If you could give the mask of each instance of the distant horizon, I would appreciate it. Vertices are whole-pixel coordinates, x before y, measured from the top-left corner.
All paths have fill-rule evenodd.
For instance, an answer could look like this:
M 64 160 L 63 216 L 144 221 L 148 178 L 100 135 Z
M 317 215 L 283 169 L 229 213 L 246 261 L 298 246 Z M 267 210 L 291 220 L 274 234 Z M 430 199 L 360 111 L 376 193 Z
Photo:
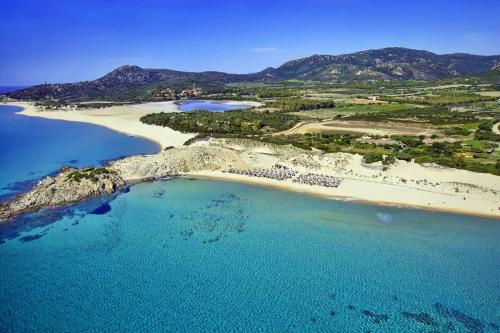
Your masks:
M 9 46 L 0 51 L 0 78 L 2 85 L 31 85 L 92 80 L 124 64 L 136 65 L 146 68 L 167 68 L 193 72 L 216 71 L 231 73 L 253 73 L 268 67 L 276 67 L 287 61 L 317 54 L 335 55 L 394 46 L 428 51 L 439 54 L 464 53 L 479 55 L 500 55 L 500 2 L 487 0 L 469 1 L 463 0 L 453 1 L 407 0 L 399 2 L 349 0 L 313 0 L 309 1 L 283 0 L 272 2 L 262 0 L 244 1 L 219 0 L 215 2 L 150 0 L 139 3 L 129 0 L 111 3 L 93 0 L 75 1 L 12 0 L 2 6 L 0 17 L 0 44 Z
M 6 93 L 21 89 L 32 87 L 29 85 L 0 85 L 0 93 Z

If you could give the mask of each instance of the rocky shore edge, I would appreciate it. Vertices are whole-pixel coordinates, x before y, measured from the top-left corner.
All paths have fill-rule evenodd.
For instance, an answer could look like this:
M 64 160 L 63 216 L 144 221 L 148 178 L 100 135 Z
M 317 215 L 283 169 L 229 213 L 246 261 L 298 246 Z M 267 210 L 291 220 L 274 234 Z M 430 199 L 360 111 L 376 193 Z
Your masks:
M 55 208 L 77 203 L 84 200 L 105 195 L 109 195 L 123 190 L 131 183 L 171 177 L 184 174 L 191 171 L 219 169 L 229 165 L 239 167 L 243 166 L 237 154 L 226 149 L 211 147 L 182 147 L 151 155 L 132 156 L 112 162 L 105 167 L 95 168 L 91 167 L 79 169 L 68 167 L 61 168 L 56 176 L 49 176 L 39 181 L 34 188 L 13 198 L 6 202 L 0 204 L 0 223 L 14 218 L 25 213 L 33 212 L 45 208 Z
M 6 221 L 23 214 L 36 211 L 45 208 L 53 208 L 73 204 L 89 198 L 112 194 L 117 191 L 124 190 L 127 184 L 124 180 L 118 173 L 107 168 L 87 168 L 79 169 L 63 167 L 56 176 L 49 176 L 39 181 L 37 185 L 32 189 L 15 197 L 7 202 L 0 204 L 0 221 Z

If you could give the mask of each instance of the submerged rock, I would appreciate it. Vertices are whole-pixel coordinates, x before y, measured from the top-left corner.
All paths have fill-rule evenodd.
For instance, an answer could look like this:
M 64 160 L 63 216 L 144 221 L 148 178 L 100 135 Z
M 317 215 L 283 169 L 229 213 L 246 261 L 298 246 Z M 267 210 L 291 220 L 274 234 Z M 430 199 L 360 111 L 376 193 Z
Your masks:
M 381 323 L 381 321 L 387 321 L 389 318 L 389 316 L 385 314 L 376 314 L 368 310 L 363 310 L 362 313 L 366 316 L 370 318 L 377 324 Z
M 475 333 L 479 333 L 483 332 L 485 326 L 480 320 L 462 312 L 458 310 L 454 309 L 450 309 L 440 303 L 435 303 L 434 306 L 438 314 L 443 317 L 448 318 L 452 318 L 461 323 L 465 328 L 471 332 Z
M 39 239 L 40 238 L 44 236 L 44 233 L 39 233 L 41 234 L 30 235 L 19 238 L 19 241 L 24 242 L 22 243 L 28 242 Z
M 91 213 L 91 214 L 96 215 L 103 215 L 111 211 L 112 208 L 111 207 L 108 202 L 94 209 Z
M 423 312 L 419 313 L 413 313 L 405 311 L 403 311 L 402 314 L 405 318 L 412 319 L 420 323 L 430 326 L 438 326 L 438 322 L 427 313 Z

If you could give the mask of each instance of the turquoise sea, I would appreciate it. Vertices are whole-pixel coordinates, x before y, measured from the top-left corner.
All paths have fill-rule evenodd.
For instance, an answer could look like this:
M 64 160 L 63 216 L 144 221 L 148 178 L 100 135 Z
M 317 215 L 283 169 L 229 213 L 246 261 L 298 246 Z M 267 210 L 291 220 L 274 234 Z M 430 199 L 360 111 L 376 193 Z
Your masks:
M 0 224 L 0 332 L 500 332 L 500 220 L 331 200 L 229 182 L 182 178 L 135 185 L 123 193 L 110 197 L 90 200 L 75 206 L 24 215 L 11 223 Z M 23 117 L 13 114 L 17 109 L 0 107 L 0 182 L 6 192 L 23 190 L 27 180 L 55 171 L 61 164 L 94 165 L 125 154 L 156 151 L 157 145 L 91 125 Z
M 17 114 L 22 108 L 12 106 L 0 105 L 0 197 L 11 195 L 30 187 L 39 179 L 58 170 L 62 166 L 73 166 L 77 167 L 92 166 L 99 166 L 111 160 L 130 155 L 153 153 L 159 152 L 160 148 L 157 144 L 144 139 L 121 134 L 103 127 L 87 124 L 61 121 L 22 116 Z
M 2 227 L 0 251 L 2 270 L 0 289 L 0 332 L 346 332 L 498 332 L 500 323 L 500 221 L 441 213 L 329 200 L 235 183 L 205 180 L 177 179 L 136 185 L 113 200 L 88 202 L 62 212 L 50 211 L 21 219 L 16 227 Z

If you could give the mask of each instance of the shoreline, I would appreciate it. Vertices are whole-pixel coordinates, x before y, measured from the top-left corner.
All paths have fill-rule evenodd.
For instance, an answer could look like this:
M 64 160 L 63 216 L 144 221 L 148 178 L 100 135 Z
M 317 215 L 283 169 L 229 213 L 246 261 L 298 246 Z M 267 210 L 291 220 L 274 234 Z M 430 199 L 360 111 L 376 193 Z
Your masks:
M 54 120 L 86 123 L 107 128 L 120 133 L 134 137 L 139 137 L 154 142 L 160 147 L 159 152 L 170 146 L 177 147 L 182 146 L 186 141 L 196 136 L 196 133 L 183 133 L 167 127 L 163 127 L 141 123 L 140 118 L 145 115 L 153 113 L 166 112 L 182 112 L 175 100 L 165 102 L 152 102 L 140 104 L 128 104 L 95 109 L 91 108 L 77 111 L 73 110 L 64 110 L 38 111 L 32 102 L 4 102 L 0 104 L 21 107 L 22 111 L 16 113 L 24 116 L 37 117 Z M 216 102 L 231 105 L 248 104 L 251 108 L 260 105 L 260 103 L 251 101 L 218 101 Z
M 54 120 L 85 123 L 103 127 L 129 136 L 142 138 L 157 143 L 160 152 L 167 147 L 172 146 L 176 147 L 182 146 L 184 142 L 194 137 L 196 134 L 188 134 L 175 131 L 167 127 L 162 127 L 140 123 L 140 118 L 146 114 L 160 112 L 181 112 L 173 102 L 160 102 L 165 104 L 161 106 L 156 106 L 148 107 L 147 105 L 151 103 L 115 106 L 106 108 L 96 109 L 90 109 L 75 111 L 71 110 L 37 111 L 32 102 L 9 102 L 1 104 L 21 107 L 22 111 L 16 113 L 18 114 L 30 117 L 37 117 Z M 143 108 L 139 107 L 142 105 L 146 106 Z
M 500 220 L 500 215 L 492 213 L 487 213 L 477 212 L 455 208 L 447 208 L 421 205 L 391 201 L 386 201 L 380 200 L 374 201 L 346 195 L 325 193 L 310 186 L 310 189 L 305 189 L 299 186 L 294 186 L 288 183 L 272 182 L 263 181 L 259 178 L 244 177 L 247 179 L 237 179 L 223 176 L 215 173 L 211 174 L 203 172 L 194 172 L 181 176 L 171 178 L 190 178 L 211 180 L 224 181 L 238 183 L 266 188 L 303 195 L 312 196 L 328 200 L 332 200 L 346 202 L 353 202 L 361 204 L 365 204 L 375 206 L 420 210 L 431 212 L 436 212 L 466 216 L 477 217 L 495 220 Z
M 382 172 L 377 164 L 365 165 L 359 155 L 337 153 L 333 154 L 321 154 L 290 147 L 281 147 L 240 139 L 212 139 L 208 142 L 196 142 L 190 146 L 183 146 L 184 138 L 180 140 L 178 135 L 187 135 L 165 127 L 141 124 L 138 119 L 145 113 L 166 111 L 165 106 L 169 103 L 171 109 L 177 108 L 174 102 L 148 103 L 135 105 L 119 106 L 88 111 L 36 111 L 32 103 L 21 102 L 3 103 L 23 108 L 21 115 L 47 118 L 57 120 L 82 122 L 105 127 L 129 135 L 140 136 L 160 144 L 161 151 L 155 155 L 134 156 L 113 162 L 110 166 L 122 165 L 121 174 L 127 182 L 140 182 L 155 177 L 162 178 L 161 174 L 146 175 L 149 162 L 149 169 L 172 163 L 172 150 L 165 152 L 164 147 L 174 146 L 181 150 L 179 157 L 189 166 L 188 170 L 181 171 L 180 175 L 197 178 L 204 178 L 238 182 L 331 199 L 344 199 L 363 203 L 395 206 L 499 219 L 500 215 L 500 200 L 496 198 L 500 190 L 499 176 L 441 167 L 424 166 L 411 162 L 398 161 L 386 171 Z M 269 168 L 278 163 L 295 169 L 303 173 L 316 172 L 344 179 L 338 188 L 331 188 L 294 183 L 290 180 L 280 181 L 221 172 L 233 163 L 221 162 L 217 167 L 206 165 L 200 168 L 192 167 L 193 156 L 182 155 L 182 151 L 187 152 L 194 150 L 206 152 L 209 147 L 217 151 L 212 157 L 223 154 L 223 150 L 234 154 L 242 168 Z M 158 131 L 153 133 L 146 132 L 143 136 L 134 131 L 136 124 L 143 125 Z M 161 134 L 161 142 L 154 140 Z M 128 165 L 132 159 L 136 166 Z M 139 172 L 137 165 L 145 167 Z M 84 113 L 84 117 L 77 117 Z
M 158 152 L 161 152 L 164 148 L 161 141 L 160 141 L 155 138 L 149 137 L 144 135 L 136 134 L 132 134 L 129 132 L 122 129 L 118 129 L 111 126 L 105 125 L 100 123 L 81 120 L 74 120 L 59 118 L 40 115 L 33 112 L 37 113 L 42 111 L 29 110 L 30 106 L 24 107 L 21 106 L 17 104 L 12 106 L 21 107 L 23 110 L 16 113 L 27 117 L 38 117 L 46 119 L 67 122 L 75 122 L 85 124 L 90 124 L 90 125 L 102 127 L 127 136 L 141 138 L 148 141 L 152 142 L 158 146 Z M 66 111 L 58 111 L 61 112 L 68 112 Z M 45 112 L 51 112 L 50 110 Z M 115 161 L 112 160 L 108 162 Z

